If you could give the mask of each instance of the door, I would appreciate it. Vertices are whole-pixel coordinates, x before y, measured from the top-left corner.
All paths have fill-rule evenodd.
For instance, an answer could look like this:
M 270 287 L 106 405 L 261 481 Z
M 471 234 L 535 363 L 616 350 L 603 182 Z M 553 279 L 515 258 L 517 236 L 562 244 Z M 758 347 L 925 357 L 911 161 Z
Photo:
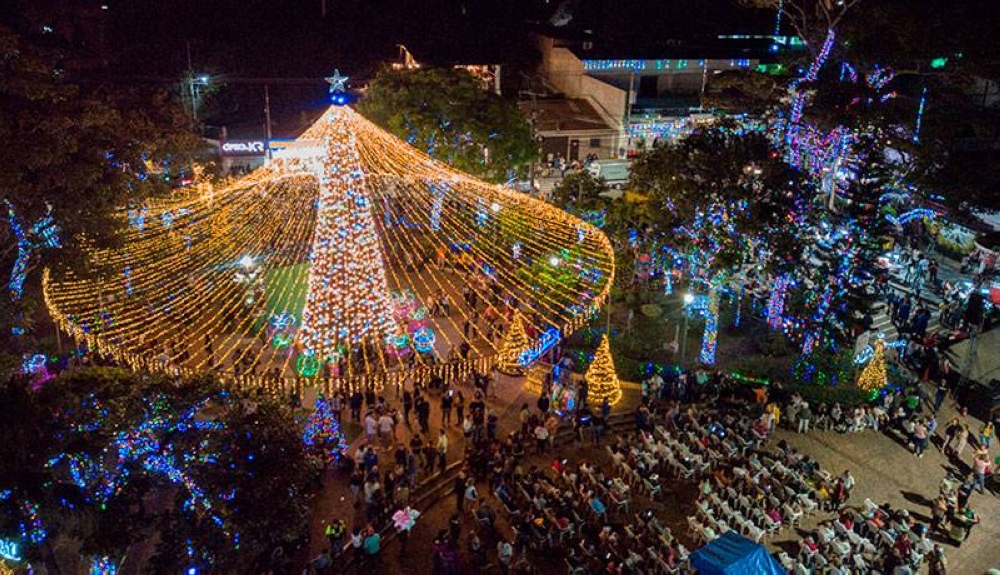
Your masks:
M 579 160 L 579 154 L 580 142 L 577 138 L 570 141 L 569 157 L 569 161 L 574 161 Z

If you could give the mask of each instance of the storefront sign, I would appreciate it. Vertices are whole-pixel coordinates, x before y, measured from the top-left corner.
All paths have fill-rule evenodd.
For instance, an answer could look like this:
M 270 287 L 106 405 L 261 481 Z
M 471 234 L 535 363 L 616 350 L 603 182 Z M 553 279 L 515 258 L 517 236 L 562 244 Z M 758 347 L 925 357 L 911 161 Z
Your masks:
M 22 560 L 20 555 L 19 544 L 16 542 L 5 539 L 0 539 L 0 557 L 9 561 L 18 562 Z
M 222 155 L 231 156 L 250 156 L 265 155 L 267 147 L 266 142 L 262 140 L 230 140 L 222 143 L 220 148 Z

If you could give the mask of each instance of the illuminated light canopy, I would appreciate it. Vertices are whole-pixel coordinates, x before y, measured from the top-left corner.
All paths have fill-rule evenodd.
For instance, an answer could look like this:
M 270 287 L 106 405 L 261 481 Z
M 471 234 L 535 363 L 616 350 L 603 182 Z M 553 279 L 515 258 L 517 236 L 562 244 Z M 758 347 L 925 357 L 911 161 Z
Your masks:
M 43 283 L 46 305 L 60 327 L 81 341 L 131 367 L 189 375 L 212 370 L 225 380 L 286 392 L 298 377 L 323 382 L 325 392 L 337 386 L 399 385 L 405 376 L 456 378 L 490 370 L 501 346 L 491 335 L 506 325 L 512 306 L 531 310 L 532 334 L 556 328 L 564 335 L 577 330 L 606 301 L 615 270 L 612 245 L 599 229 L 548 204 L 468 176 L 434 160 L 383 131 L 347 106 L 331 106 L 299 139 L 284 143 L 267 165 L 225 187 L 206 190 L 196 187 L 176 191 L 173 197 L 130 206 L 121 217 L 130 222 L 122 248 L 87 252 L 88 277 L 46 270 Z M 413 294 L 401 315 L 393 292 Z M 544 264 L 559 253 L 559 274 Z

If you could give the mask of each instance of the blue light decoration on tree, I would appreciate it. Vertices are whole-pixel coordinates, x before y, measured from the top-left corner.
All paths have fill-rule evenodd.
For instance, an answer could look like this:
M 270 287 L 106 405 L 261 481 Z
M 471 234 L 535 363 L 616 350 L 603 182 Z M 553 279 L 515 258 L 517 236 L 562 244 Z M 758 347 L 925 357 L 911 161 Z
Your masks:
M 717 346 L 718 324 L 719 313 L 720 287 L 714 283 L 709 286 L 708 297 L 708 304 L 705 315 L 706 322 L 700 354 L 700 360 L 703 365 L 710 366 L 715 364 L 715 359 Z
M 303 435 L 303 441 L 306 447 L 309 457 L 324 464 L 328 464 L 339 460 L 348 447 L 345 435 L 341 430 L 329 400 L 320 394 L 316 402 L 314 410 L 308 417 Z
M 24 519 L 20 526 L 20 532 L 23 540 L 27 541 L 32 544 L 38 545 L 45 541 L 48 535 L 43 523 L 38 514 L 38 505 L 29 500 L 24 500 L 21 504 L 21 511 Z
M 185 491 L 187 496 L 182 506 L 185 511 L 207 518 L 227 535 L 223 514 L 217 509 L 212 495 L 195 480 L 194 472 L 197 467 L 215 463 L 219 458 L 219 453 L 210 448 L 211 433 L 224 430 L 224 425 L 220 422 L 199 420 L 195 417 L 204 405 L 200 403 L 178 414 L 166 397 L 160 396 L 150 399 L 142 421 L 134 427 L 122 430 L 106 430 L 113 435 L 111 441 L 100 455 L 69 452 L 60 453 L 48 461 L 48 467 L 65 466 L 73 483 L 81 490 L 86 500 L 101 504 L 109 502 L 136 476 L 164 479 Z M 96 412 L 93 430 L 99 430 L 105 426 L 106 412 Z M 84 429 L 76 429 L 76 433 L 91 433 Z
M 779 49 L 778 44 L 778 39 L 781 34 L 781 28 L 784 10 L 784 0 L 779 0 L 777 7 L 775 18 L 775 23 L 773 29 L 773 41 L 769 51 L 774 52 L 778 52 Z
M 118 575 L 119 570 L 118 565 L 107 556 L 92 556 L 89 575 Z
M 920 137 L 926 105 L 928 92 L 926 84 L 922 89 L 916 119 L 913 135 L 913 143 L 920 143 Z
M 18 254 L 15 260 L 8 285 L 8 289 L 13 300 L 18 301 L 23 295 L 23 286 L 26 278 L 30 260 L 39 250 L 56 248 L 60 247 L 59 229 L 48 208 L 48 213 L 26 229 L 17 216 L 11 202 L 4 200 L 8 213 L 8 219 L 11 230 L 17 242 Z
M 791 279 L 787 274 L 783 274 L 775 279 L 770 298 L 768 302 L 767 315 L 767 325 L 772 329 L 778 329 L 781 327 L 787 294 Z

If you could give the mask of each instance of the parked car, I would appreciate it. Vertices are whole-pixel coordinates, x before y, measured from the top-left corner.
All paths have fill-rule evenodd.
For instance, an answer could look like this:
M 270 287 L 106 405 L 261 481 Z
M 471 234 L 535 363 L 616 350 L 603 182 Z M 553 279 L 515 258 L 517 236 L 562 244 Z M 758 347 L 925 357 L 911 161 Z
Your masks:
M 622 190 L 627 186 L 630 175 L 630 163 L 626 160 L 597 160 L 589 164 L 586 168 L 589 174 L 596 178 L 603 178 L 610 187 L 617 190 Z

